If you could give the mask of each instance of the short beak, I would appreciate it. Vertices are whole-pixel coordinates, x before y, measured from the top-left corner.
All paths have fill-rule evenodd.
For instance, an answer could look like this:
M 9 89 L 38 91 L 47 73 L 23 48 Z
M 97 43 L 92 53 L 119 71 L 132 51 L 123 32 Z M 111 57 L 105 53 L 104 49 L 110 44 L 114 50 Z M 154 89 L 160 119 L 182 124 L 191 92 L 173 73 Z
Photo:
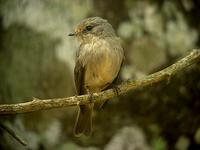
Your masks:
M 69 34 L 67 35 L 69 36 L 75 36 L 75 33 L 71 33 Z

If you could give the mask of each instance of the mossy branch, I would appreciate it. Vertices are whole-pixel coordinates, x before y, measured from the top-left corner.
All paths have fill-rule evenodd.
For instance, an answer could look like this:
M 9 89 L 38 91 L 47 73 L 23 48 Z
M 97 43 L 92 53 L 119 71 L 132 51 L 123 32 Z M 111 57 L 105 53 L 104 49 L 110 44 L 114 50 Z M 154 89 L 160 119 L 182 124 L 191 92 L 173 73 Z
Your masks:
M 155 83 L 159 82 L 163 80 L 170 80 L 171 76 L 191 65 L 199 62 L 200 60 L 200 50 L 192 50 L 189 54 L 180 60 L 168 67 L 160 71 L 153 74 L 149 75 L 142 79 L 136 80 L 131 80 L 124 82 L 121 84 L 117 86 L 118 92 L 119 95 L 123 94 L 131 90 L 139 89 L 144 87 L 151 86 Z M 44 110 L 56 108 L 60 108 L 85 104 L 90 103 L 89 96 L 87 95 L 82 95 L 80 96 L 76 96 L 64 98 L 59 98 L 49 99 L 43 100 L 35 98 L 34 97 L 32 101 L 22 103 L 14 104 L 4 104 L 0 105 L 0 114 L 15 114 L 32 112 L 42 110 Z M 108 89 L 108 90 L 98 93 L 94 93 L 93 96 L 93 100 L 94 102 L 101 101 L 112 98 L 116 96 L 117 96 L 115 89 Z

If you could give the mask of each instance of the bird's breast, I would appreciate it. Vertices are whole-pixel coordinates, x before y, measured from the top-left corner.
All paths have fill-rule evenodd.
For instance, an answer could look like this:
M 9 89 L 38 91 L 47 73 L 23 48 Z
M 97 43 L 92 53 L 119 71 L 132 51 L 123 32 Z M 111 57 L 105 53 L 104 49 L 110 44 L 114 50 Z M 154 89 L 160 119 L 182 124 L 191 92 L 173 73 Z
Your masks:
M 104 42 L 99 42 L 101 43 L 96 43 L 96 45 L 93 45 L 93 47 L 90 45 L 86 45 L 88 51 L 85 52 L 85 54 L 88 60 L 84 60 L 88 62 L 86 62 L 86 68 L 84 78 L 84 83 L 92 92 L 96 92 L 100 91 L 104 89 L 110 84 L 111 84 L 116 77 L 120 69 L 122 60 L 122 55 L 121 57 L 120 50 L 122 49 L 115 49 L 111 47 L 110 46 L 108 43 Z M 92 49 L 88 47 L 90 46 L 93 48 Z

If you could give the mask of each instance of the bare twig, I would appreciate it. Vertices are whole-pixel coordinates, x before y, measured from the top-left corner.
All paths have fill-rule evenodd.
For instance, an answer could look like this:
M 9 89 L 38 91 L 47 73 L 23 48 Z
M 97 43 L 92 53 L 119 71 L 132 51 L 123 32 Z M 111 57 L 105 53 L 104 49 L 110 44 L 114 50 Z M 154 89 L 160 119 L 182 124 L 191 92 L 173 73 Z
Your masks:
M 42 100 L 35 98 L 34 97 L 32 101 L 22 103 L 14 104 L 6 104 L 0 105 L 0 114 L 11 114 L 24 113 L 42 110 L 65 107 L 80 105 L 86 104 L 90 102 L 88 98 L 88 95 L 82 95 L 80 96 L 76 96 L 64 98 L 59 98 Z M 130 90 L 139 89 L 145 87 L 150 86 L 155 83 L 159 82 L 166 79 L 168 80 L 172 77 L 171 76 L 175 74 L 179 71 L 184 69 L 189 66 L 196 63 L 200 60 L 200 50 L 193 50 L 192 52 L 185 57 L 168 67 L 160 71 L 153 74 L 146 76 L 144 79 L 136 80 L 137 81 L 131 80 L 123 83 L 117 86 L 118 90 L 118 94 L 122 94 L 127 92 Z M 94 93 L 93 96 L 93 101 L 101 101 L 112 98 L 117 95 L 114 89 L 110 89 L 99 93 Z
M 15 140 L 16 138 L 16 142 L 17 141 L 24 146 L 25 146 L 28 144 L 20 137 L 9 127 L 2 123 L 0 123 L 0 128 L 4 130 L 10 134 Z

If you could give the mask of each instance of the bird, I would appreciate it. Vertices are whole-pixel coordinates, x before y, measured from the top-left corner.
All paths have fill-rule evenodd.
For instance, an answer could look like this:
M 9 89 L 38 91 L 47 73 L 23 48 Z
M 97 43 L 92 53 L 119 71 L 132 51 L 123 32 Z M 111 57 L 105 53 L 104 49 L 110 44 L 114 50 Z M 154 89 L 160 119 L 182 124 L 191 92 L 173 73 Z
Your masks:
M 119 72 L 121 68 L 124 57 L 124 51 L 121 45 L 120 38 L 116 34 L 111 24 L 107 20 L 100 17 L 90 17 L 82 20 L 75 28 L 74 32 L 67 35 L 71 36 L 75 36 L 79 43 L 79 48 L 76 54 L 76 61 L 74 71 L 74 79 L 77 95 L 89 94 L 91 98 L 90 104 L 79 105 L 78 111 L 74 127 L 74 135 L 78 137 L 83 134 L 87 136 L 91 135 L 92 131 L 92 113 L 95 104 L 99 108 L 101 108 L 105 101 L 97 104 L 92 102 L 92 93 L 100 92 L 107 89 L 117 79 Z

